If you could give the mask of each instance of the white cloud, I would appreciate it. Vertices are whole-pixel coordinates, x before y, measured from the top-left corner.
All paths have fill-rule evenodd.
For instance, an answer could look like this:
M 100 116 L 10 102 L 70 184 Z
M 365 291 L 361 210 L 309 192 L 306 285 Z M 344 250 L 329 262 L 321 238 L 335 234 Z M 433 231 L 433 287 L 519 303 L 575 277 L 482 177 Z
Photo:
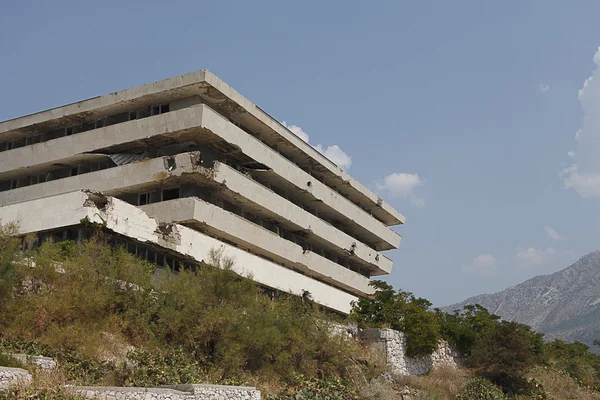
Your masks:
M 527 248 L 517 247 L 517 251 L 516 258 L 524 264 L 531 265 L 542 265 L 548 263 L 552 257 L 556 252 L 551 246 L 546 249 L 538 249 L 531 247 Z
M 347 170 L 351 167 L 352 163 L 352 158 L 346 153 L 337 145 L 332 145 L 325 148 L 320 144 L 318 144 L 315 146 L 311 145 L 312 146 L 335 164 L 342 169 Z M 284 121 L 282 121 L 282 125 L 292 132 L 304 141 L 308 143 L 310 138 L 308 134 L 299 126 L 293 124 L 289 125 Z
M 463 270 L 467 272 L 477 272 L 483 275 L 490 276 L 494 274 L 496 270 L 496 261 L 495 257 L 490 254 L 481 254 L 473 259 L 471 263 L 463 266 Z
M 302 128 L 296 125 L 287 125 L 285 120 L 284 122 L 283 120 L 282 125 L 284 126 L 293 133 L 304 141 L 308 143 L 309 141 L 309 135 L 305 132 L 302 129 Z
M 548 91 L 550 88 L 550 86 L 543 84 L 539 84 L 538 87 L 540 91 L 541 92 L 543 93 Z
M 425 203 L 423 198 L 417 196 L 414 192 L 415 188 L 423 184 L 423 182 L 417 174 L 405 173 L 393 173 L 380 180 L 375 182 L 377 189 L 386 193 L 393 198 L 404 198 L 409 200 L 414 205 L 420 207 L 424 207 Z
M 347 154 L 337 145 L 332 145 L 324 149 L 322 145 L 319 144 L 314 147 L 334 163 L 341 168 L 345 170 L 348 170 L 352 164 L 352 158 Z
M 547 233 L 548 237 L 554 240 L 562 240 L 566 239 L 566 237 L 561 235 L 557 232 L 553 228 L 549 226 L 546 226 L 544 227 Z
M 600 197 L 600 157 L 597 156 L 600 152 L 600 46 L 592 59 L 597 67 L 590 77 L 584 83 L 578 94 L 578 98 L 584 111 L 584 119 L 581 127 L 576 133 L 575 138 L 578 144 L 577 152 L 569 152 L 569 156 L 573 159 L 573 164 L 560 172 L 559 176 L 562 180 L 565 188 L 573 189 L 583 197 Z

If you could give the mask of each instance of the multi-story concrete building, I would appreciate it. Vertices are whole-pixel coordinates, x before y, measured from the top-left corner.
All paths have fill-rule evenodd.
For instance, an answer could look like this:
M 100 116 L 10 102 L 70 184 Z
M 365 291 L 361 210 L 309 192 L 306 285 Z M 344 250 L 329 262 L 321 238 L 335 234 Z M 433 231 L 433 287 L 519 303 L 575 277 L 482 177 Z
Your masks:
M 115 241 L 160 266 L 170 267 L 205 261 L 214 250 L 235 259 L 236 272 L 248 274 L 263 287 L 301 294 L 305 290 L 310 292 L 315 302 L 342 313 L 349 312 L 351 300 L 370 294 L 369 277 L 391 273 L 392 261 L 380 252 L 398 247 L 401 237 L 388 226 L 404 223 L 404 216 L 262 110 L 208 71 L 199 71 L 90 99 L 0 123 L 0 218 L 4 222 L 19 221 L 21 233 L 36 232 L 42 237 L 75 239 L 85 231 L 83 220 L 98 222 L 114 233 Z

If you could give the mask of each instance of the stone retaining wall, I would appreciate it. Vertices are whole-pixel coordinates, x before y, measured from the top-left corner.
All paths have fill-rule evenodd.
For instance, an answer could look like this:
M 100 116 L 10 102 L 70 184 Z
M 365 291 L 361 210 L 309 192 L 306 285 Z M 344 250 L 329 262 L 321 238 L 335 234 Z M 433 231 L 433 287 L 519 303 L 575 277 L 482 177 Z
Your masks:
M 28 385 L 31 381 L 32 377 L 30 373 L 25 370 L 20 368 L 0 367 L 0 390 L 6 389 L 19 384 L 23 384 Z
M 174 385 L 155 388 L 125 387 L 98 387 L 94 386 L 86 387 L 79 387 L 73 386 L 67 387 L 70 391 L 83 396 L 89 399 L 104 400 L 260 400 L 260 392 L 256 389 L 252 387 L 224 386 L 216 385 Z
M 397 331 L 390 329 L 367 329 L 360 332 L 359 337 L 374 349 L 382 354 L 394 373 L 405 375 L 422 375 L 426 374 L 433 369 L 441 367 L 457 367 L 461 362 L 461 358 L 457 351 L 453 350 L 445 341 L 440 341 L 438 350 L 430 355 L 418 357 L 410 357 L 406 356 L 406 338 L 402 332 Z
M 4 354 L 15 359 L 19 361 L 24 364 L 32 364 L 37 366 L 44 370 L 48 371 L 53 370 L 56 366 L 56 362 L 53 358 L 41 356 L 31 356 L 24 354 L 14 353 L 16 354 Z

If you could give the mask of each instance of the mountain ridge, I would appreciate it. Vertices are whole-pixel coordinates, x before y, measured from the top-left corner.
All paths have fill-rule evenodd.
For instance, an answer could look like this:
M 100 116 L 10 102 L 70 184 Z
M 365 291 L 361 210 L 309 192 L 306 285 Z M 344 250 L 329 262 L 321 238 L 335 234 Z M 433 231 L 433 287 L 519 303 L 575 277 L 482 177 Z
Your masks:
M 504 319 L 527 324 L 537 331 L 545 334 L 547 339 L 552 340 L 558 338 L 571 342 L 577 340 L 589 345 L 591 350 L 598 353 L 600 349 L 593 346 L 594 340 L 600 339 L 600 251 L 595 251 L 585 255 L 568 267 L 551 274 L 537 276 L 493 294 L 482 294 L 471 297 L 461 302 L 440 308 L 445 311 L 452 312 L 469 304 L 479 304 L 487 308 L 490 312 L 498 315 Z

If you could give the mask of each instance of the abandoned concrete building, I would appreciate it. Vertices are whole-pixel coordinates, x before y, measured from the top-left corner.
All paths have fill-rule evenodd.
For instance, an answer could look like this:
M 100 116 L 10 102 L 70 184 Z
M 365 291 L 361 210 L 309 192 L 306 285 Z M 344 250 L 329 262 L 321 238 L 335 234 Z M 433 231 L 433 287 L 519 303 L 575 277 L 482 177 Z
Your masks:
M 207 260 L 211 252 L 217 251 L 235 260 L 234 270 L 253 279 L 266 288 L 301 294 L 308 290 L 316 303 L 341 313 L 349 313 L 351 301 L 371 293 L 370 277 L 391 273 L 392 262 L 382 251 L 398 248 L 401 236 L 388 227 L 404 223 L 404 216 L 316 150 L 210 72 L 202 70 L 17 118 L 0 123 L 0 218 L 1 222 L 19 221 L 21 234 L 36 233 L 42 238 L 73 239 L 81 238 L 84 220 L 101 223 L 113 234 L 116 243 L 160 266 L 174 268 Z

